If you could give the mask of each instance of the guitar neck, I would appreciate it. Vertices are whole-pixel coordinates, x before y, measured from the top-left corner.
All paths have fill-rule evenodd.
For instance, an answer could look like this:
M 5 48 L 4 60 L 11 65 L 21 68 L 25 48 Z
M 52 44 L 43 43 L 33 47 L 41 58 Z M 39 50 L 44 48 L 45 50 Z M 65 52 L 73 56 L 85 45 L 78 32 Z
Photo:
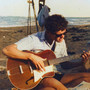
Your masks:
M 77 54 L 75 55 L 68 56 L 57 58 L 53 59 L 48 61 L 49 65 L 62 63 L 62 62 L 74 60 L 76 59 L 80 59 L 81 55 L 82 54 Z

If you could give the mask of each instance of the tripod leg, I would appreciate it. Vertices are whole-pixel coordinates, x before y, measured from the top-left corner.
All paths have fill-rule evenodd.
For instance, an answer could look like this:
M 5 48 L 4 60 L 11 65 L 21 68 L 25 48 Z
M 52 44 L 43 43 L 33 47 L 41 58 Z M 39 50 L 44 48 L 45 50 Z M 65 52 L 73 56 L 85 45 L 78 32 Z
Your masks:
M 34 13 L 35 20 L 37 32 L 39 31 L 38 28 L 36 16 L 35 10 L 34 1 L 32 0 L 32 5 Z

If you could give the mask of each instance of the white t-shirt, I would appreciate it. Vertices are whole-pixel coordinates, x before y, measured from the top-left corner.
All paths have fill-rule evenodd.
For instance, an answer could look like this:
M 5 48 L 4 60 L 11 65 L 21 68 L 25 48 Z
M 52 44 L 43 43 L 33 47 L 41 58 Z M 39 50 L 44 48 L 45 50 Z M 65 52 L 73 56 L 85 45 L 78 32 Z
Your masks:
M 44 35 L 45 37 L 45 31 L 41 32 L 40 32 L 30 35 L 29 35 L 26 37 L 22 39 L 15 43 L 16 44 L 18 49 L 21 50 L 51 50 L 53 44 L 53 42 L 51 46 L 47 41 L 46 42 Z M 63 41 L 59 43 L 60 42 L 56 42 L 56 46 L 54 52 L 57 58 L 60 57 L 68 56 L 67 55 L 67 48 L 66 47 L 65 40 L 63 40 Z

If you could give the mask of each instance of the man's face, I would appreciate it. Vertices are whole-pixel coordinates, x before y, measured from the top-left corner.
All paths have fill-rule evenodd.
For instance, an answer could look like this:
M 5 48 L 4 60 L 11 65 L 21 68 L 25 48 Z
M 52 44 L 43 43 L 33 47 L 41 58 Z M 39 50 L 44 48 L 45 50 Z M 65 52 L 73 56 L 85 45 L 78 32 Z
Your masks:
M 61 31 L 63 30 L 60 30 L 53 34 L 53 39 L 58 42 L 62 42 L 65 36 L 66 30 L 65 28 L 65 30 Z

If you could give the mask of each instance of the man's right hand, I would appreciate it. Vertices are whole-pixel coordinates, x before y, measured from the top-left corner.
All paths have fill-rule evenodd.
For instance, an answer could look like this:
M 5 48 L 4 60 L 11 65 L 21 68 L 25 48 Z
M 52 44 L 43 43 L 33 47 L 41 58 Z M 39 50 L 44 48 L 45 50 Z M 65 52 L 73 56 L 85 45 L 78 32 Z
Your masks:
M 47 60 L 37 55 L 33 54 L 32 53 L 28 59 L 31 60 L 38 70 L 43 71 L 45 71 L 44 62 L 43 61 Z

